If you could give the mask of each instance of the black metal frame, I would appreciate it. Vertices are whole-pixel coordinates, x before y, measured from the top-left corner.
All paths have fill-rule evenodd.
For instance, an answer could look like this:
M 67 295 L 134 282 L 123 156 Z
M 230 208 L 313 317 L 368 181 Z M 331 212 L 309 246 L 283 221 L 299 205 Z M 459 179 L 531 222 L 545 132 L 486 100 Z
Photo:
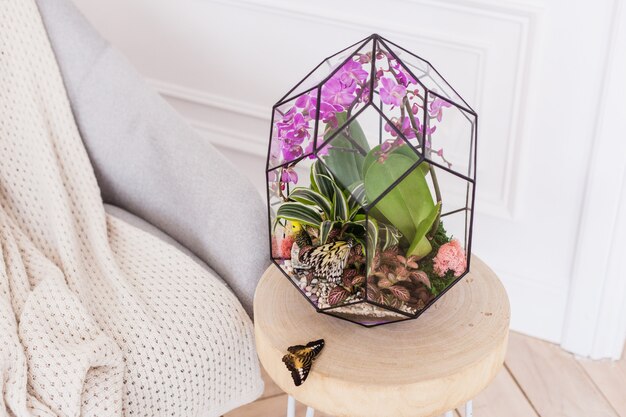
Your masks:
M 317 97 L 321 99 L 321 87 L 348 61 L 372 40 L 372 63 L 370 73 L 370 96 L 368 102 L 348 118 L 342 126 L 338 126 L 335 133 L 318 148 L 317 137 L 319 122 L 319 111 L 315 120 L 313 140 L 313 152 L 319 161 L 323 161 L 318 155 L 319 151 L 332 142 L 334 138 L 366 109 L 371 106 L 381 115 L 379 125 L 382 138 L 382 123 L 384 119 L 396 132 L 418 155 L 418 161 L 393 183 L 373 201 L 363 206 L 366 216 L 370 215 L 368 211 L 422 163 L 426 162 L 467 182 L 465 207 L 442 214 L 441 218 L 465 211 L 465 248 L 467 256 L 467 267 L 465 272 L 451 283 L 420 310 L 413 315 L 395 308 L 367 299 L 367 276 L 365 287 L 365 298 L 330 307 L 320 308 L 306 295 L 302 294 L 318 312 L 367 327 L 374 327 L 418 318 L 434 304 L 471 270 L 471 255 L 476 189 L 476 179 L 478 115 L 462 97 L 428 61 L 377 34 L 373 34 L 326 58 L 303 78 L 272 107 L 271 126 L 268 144 L 266 170 L 268 219 L 270 259 L 301 294 L 302 292 L 295 279 L 286 272 L 272 255 L 272 209 L 270 203 L 270 174 L 284 167 L 293 166 L 311 154 L 304 155 L 270 168 L 274 123 L 277 108 L 302 95 L 317 89 Z M 425 131 L 428 127 L 427 109 L 428 95 L 431 94 L 461 110 L 471 125 L 471 132 L 468 169 L 468 176 L 459 173 L 427 157 L 425 146 L 426 140 L 422 140 L 421 150 L 412 145 L 388 118 L 381 107 L 374 104 L 374 87 L 377 47 L 382 47 L 386 52 L 390 53 L 408 74 L 413 77 L 424 90 L 424 111 L 423 124 Z M 401 319 L 373 324 L 365 324 L 342 317 L 332 311 L 339 308 L 362 303 L 366 303 L 405 316 Z M 423 62 L 428 69 L 433 71 L 462 102 L 461 104 L 428 88 L 399 57 L 391 46 L 400 50 Z M 304 81 L 329 60 L 351 49 L 354 50 L 335 69 L 316 85 L 307 89 L 296 95 L 292 95 Z M 472 121 L 468 115 L 474 116 Z

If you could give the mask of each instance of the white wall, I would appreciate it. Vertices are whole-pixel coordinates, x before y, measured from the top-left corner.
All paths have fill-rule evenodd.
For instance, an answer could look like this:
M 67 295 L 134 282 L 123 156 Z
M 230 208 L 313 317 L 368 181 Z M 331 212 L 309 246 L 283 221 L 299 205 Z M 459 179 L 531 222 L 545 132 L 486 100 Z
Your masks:
M 598 133 L 599 121 L 612 117 L 601 104 L 611 89 L 606 85 L 614 54 L 622 54 L 610 41 L 615 35 L 621 1 L 524 0 L 516 1 L 476 0 L 318 0 L 314 2 L 268 0 L 74 0 L 95 26 L 133 62 L 153 86 L 199 131 L 234 161 L 261 190 L 271 105 L 321 59 L 375 31 L 428 58 L 477 111 L 480 117 L 477 215 L 474 249 L 499 274 L 508 290 L 513 309 L 512 328 L 552 341 L 577 340 L 593 336 L 602 295 L 590 302 L 583 297 L 585 286 L 604 285 L 605 275 L 578 281 L 576 294 L 570 292 L 573 275 L 594 263 L 577 243 L 581 229 L 597 230 L 602 221 L 581 215 L 594 185 L 587 175 L 602 166 L 600 162 L 591 163 L 597 141 L 604 141 L 604 151 L 610 153 L 610 144 L 625 133 L 612 130 Z M 585 309 L 595 311 L 582 329 L 570 324 L 573 312 Z M 626 252 L 623 240 L 609 236 L 615 253 Z M 574 341 L 567 348 L 589 356 L 590 348 Z M 622 174 L 624 162 L 617 162 L 614 171 L 603 175 Z M 619 217 L 616 202 L 612 215 Z M 599 356 L 616 356 L 613 351 Z

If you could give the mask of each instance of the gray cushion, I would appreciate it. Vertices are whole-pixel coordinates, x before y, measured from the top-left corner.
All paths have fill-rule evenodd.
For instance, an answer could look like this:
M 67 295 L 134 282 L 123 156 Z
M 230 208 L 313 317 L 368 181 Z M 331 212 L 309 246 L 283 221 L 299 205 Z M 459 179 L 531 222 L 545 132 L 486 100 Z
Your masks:
M 265 268 L 269 265 L 266 209 L 260 195 L 232 164 L 196 133 L 155 93 L 148 88 L 142 79 L 119 53 L 108 45 L 85 20 L 69 0 L 37 0 L 38 5 L 59 64 L 74 114 L 100 186 L 104 202 L 117 206 L 140 217 L 160 229 L 190 250 L 219 274 L 230 286 L 250 315 L 255 286 Z

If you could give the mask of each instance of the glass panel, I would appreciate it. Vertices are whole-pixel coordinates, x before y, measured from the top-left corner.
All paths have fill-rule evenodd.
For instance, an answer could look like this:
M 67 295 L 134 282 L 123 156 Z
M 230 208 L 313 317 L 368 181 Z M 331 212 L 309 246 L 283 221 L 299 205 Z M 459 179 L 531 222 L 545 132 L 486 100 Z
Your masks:
M 405 49 L 384 39 L 383 42 L 406 66 L 411 73 L 429 90 L 437 93 L 460 106 L 469 107 L 469 105 L 455 92 L 453 88 L 437 71 L 430 63 Z
M 473 183 L 449 171 L 433 164 L 424 164 L 428 169 L 426 176 L 427 182 L 433 197 L 436 201 L 442 200 L 442 208 L 441 212 L 444 214 L 458 211 L 470 208 L 471 196 L 473 189 Z
M 473 155 L 474 149 L 475 115 L 467 112 L 448 101 L 428 92 L 427 96 L 428 108 L 426 135 L 426 147 L 425 154 L 426 158 L 466 177 L 474 178 L 474 160 Z
M 377 49 L 375 69 L 376 76 L 373 103 L 380 109 L 387 119 L 384 123 L 384 131 L 396 138 L 399 134 L 421 153 L 422 143 L 426 90 L 411 73 L 403 63 L 399 61 L 381 44 L 377 44 Z
M 387 177 L 387 182 L 392 182 L 391 187 L 369 210 L 368 235 L 370 249 L 375 247 L 374 254 L 368 264 L 368 276 L 367 297 L 369 301 L 415 316 L 432 298 L 428 269 L 432 265 L 423 265 L 421 261 L 431 255 L 439 210 L 435 202 L 435 197 L 428 184 L 429 166 L 423 162 L 413 169 L 400 181 L 395 184 L 394 176 L 388 176 L 396 169 L 405 170 L 400 159 L 390 156 L 384 163 L 373 166 L 370 170 L 377 178 Z
M 351 56 L 354 60 L 358 60 L 358 55 L 365 54 L 369 51 L 371 56 L 372 45 L 371 47 L 371 40 L 363 40 L 339 52 L 323 61 L 285 96 L 278 102 L 288 101 L 303 94 L 305 92 L 313 89 L 323 82 L 343 65 Z M 369 48 L 364 45 L 369 45 Z
M 372 106 L 368 106 L 351 122 L 341 130 L 335 130 L 327 143 L 317 153 L 319 158 L 329 170 L 336 182 L 354 198 L 360 205 L 365 205 L 377 198 L 393 181 L 386 182 L 384 188 L 378 183 L 366 190 L 364 187 L 368 169 L 375 163 L 380 164 L 386 160 L 390 155 L 394 155 L 391 159 L 397 159 L 400 154 L 403 162 L 407 162 L 409 167 L 417 163 L 419 156 L 415 150 L 402 138 L 398 136 L 394 137 L 382 127 L 384 120 L 378 111 Z M 393 170 L 394 174 L 398 172 L 398 168 Z M 398 177 L 406 171 L 399 172 Z
M 348 193 L 336 183 L 323 164 L 312 155 L 300 159 L 295 163 L 268 170 L 268 186 L 270 209 L 270 220 L 272 224 L 272 257 L 317 308 L 323 309 L 355 302 L 364 298 L 366 242 L 365 222 L 358 217 L 365 217 L 362 207 L 346 197 Z
M 289 165 L 297 161 L 304 156 L 309 155 L 313 152 L 315 129 L 316 122 L 314 113 L 309 112 L 309 108 L 305 107 L 304 100 L 305 102 L 308 96 L 306 93 L 296 98 L 279 106 L 274 109 L 270 149 L 268 164 L 268 169 Z
M 476 132 L 476 115 L 453 103 L 458 99 L 437 76 L 427 62 L 398 48 L 388 49 L 385 42 L 375 37 L 326 62 L 325 72 L 313 71 L 312 84 L 301 83 L 294 91 L 300 91 L 274 108 L 267 177 L 272 259 L 317 309 L 325 313 L 368 326 L 414 318 L 466 270 L 469 257 Z M 409 63 L 400 62 L 395 54 L 402 54 Z M 421 82 L 430 83 L 432 92 Z
M 372 64 L 371 59 L 374 41 L 369 41 L 359 50 L 354 53 L 351 58 L 341 65 L 332 76 L 321 84 L 321 100 L 317 100 L 317 94 L 314 98 L 316 102 L 320 101 L 318 149 L 338 129 L 342 129 L 347 122 L 369 103 L 371 92 L 371 84 Z
M 363 302 L 357 304 L 335 308 L 323 311 L 330 315 L 334 316 L 366 326 L 372 326 L 406 320 L 412 317 L 410 316 L 399 313 L 368 303 Z

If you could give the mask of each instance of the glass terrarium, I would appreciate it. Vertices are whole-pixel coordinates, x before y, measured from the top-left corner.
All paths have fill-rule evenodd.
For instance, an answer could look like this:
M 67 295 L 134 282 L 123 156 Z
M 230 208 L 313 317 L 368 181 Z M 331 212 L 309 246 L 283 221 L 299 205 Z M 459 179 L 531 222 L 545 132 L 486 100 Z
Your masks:
M 367 326 L 373 326 L 417 317 L 469 271 L 475 182 L 477 115 L 429 62 L 377 35 L 372 35 L 323 61 L 274 106 L 267 164 L 267 187 L 272 260 L 318 311 Z

